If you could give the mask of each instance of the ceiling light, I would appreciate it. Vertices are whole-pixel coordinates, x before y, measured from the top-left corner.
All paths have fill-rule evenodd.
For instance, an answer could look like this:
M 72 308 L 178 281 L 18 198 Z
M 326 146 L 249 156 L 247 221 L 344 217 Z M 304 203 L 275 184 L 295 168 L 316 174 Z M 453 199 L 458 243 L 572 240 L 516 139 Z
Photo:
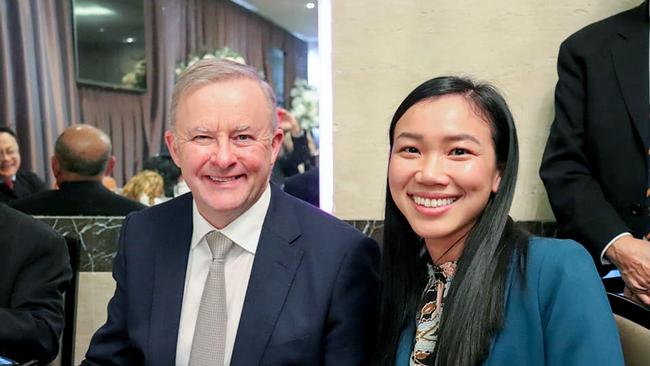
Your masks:
M 111 15 L 115 14 L 114 10 L 100 6 L 94 5 L 89 6 L 74 6 L 74 14 L 81 16 L 96 16 Z
M 135 40 L 133 37 L 128 37 L 124 39 L 124 42 L 128 43 L 132 43 L 136 41 Z
M 254 5 L 249 2 L 250 1 L 244 0 L 231 0 L 232 2 L 245 8 L 253 12 L 258 12 L 258 8 Z
M 316 6 L 315 5 L 313 2 L 307 2 L 309 3 L 305 3 L 307 4 L 305 5 L 307 9 L 312 9 Z

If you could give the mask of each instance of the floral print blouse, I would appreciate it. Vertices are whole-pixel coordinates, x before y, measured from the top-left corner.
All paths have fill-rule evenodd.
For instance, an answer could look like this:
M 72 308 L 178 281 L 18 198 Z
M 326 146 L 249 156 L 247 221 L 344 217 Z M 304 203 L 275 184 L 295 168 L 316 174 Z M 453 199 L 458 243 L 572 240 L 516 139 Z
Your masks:
M 456 261 L 450 261 L 437 265 L 427 262 L 428 280 L 422 294 L 420 310 L 416 315 L 416 332 L 414 340 L 414 346 L 411 354 L 410 361 L 410 366 L 430 365 L 434 365 L 435 361 L 435 356 L 434 351 L 438 336 L 444 301 L 449 291 L 450 285 L 456 269 Z

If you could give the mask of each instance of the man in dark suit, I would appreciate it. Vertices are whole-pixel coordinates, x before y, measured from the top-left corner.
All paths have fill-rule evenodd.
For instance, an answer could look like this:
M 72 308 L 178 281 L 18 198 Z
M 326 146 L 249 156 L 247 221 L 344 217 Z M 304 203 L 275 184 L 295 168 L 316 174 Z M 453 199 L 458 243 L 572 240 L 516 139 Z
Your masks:
M 228 61 L 202 60 L 193 65 L 178 78 L 172 97 L 172 130 L 165 133 L 168 148 L 190 189 L 190 193 L 130 216 L 124 222 L 113 270 L 117 288 L 108 308 L 108 321 L 93 336 L 84 365 L 260 365 L 367 365 L 375 334 L 378 290 L 377 268 L 379 254 L 377 244 L 349 226 L 308 204 L 289 196 L 269 183 L 272 167 L 282 144 L 283 134 L 277 123 L 273 91 L 253 68 Z
M 317 207 L 319 207 L 319 167 L 313 167 L 313 168 L 305 172 L 288 178 L 283 185 L 283 189 L 286 193 L 312 204 Z
M 18 142 L 15 133 L 9 127 L 0 127 L 0 203 L 7 202 L 18 198 L 27 196 L 46 189 L 45 183 L 33 172 L 20 170 L 21 159 Z
M 124 216 L 131 212 L 145 209 L 144 205 L 114 193 L 103 186 L 102 178 L 111 172 L 116 159 L 111 155 L 111 145 L 109 137 L 102 131 L 90 125 L 79 124 L 69 127 L 58 137 L 55 146 L 55 153 L 51 160 L 52 170 L 60 189 L 44 191 L 21 199 L 10 202 L 11 206 L 19 210 L 32 215 L 63 216 Z
M 71 277 L 70 261 L 64 239 L 46 225 L 0 203 L 0 355 L 22 362 L 37 359 L 39 365 L 45 365 L 57 356 L 59 347 L 59 339 L 64 325 L 63 294 Z
M 626 284 L 626 295 L 638 301 L 650 306 L 650 244 L 645 240 L 650 232 L 650 221 L 648 204 L 650 136 L 649 102 L 648 31 L 650 25 L 647 1 L 640 6 L 590 25 L 572 35 L 561 45 L 558 60 L 559 79 L 555 93 L 555 119 L 552 126 L 540 170 L 561 234 L 583 243 L 592 254 L 597 266 L 612 263 L 618 267 Z

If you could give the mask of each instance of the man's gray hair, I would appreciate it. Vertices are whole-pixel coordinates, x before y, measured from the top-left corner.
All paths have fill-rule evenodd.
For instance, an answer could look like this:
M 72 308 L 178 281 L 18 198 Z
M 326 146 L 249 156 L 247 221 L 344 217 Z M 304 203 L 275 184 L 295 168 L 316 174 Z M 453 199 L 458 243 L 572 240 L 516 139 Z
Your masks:
M 223 59 L 202 59 L 193 64 L 181 73 L 175 84 L 171 100 L 170 121 L 170 125 L 173 129 L 175 125 L 177 107 L 180 101 L 185 94 L 194 89 L 217 82 L 239 79 L 247 79 L 258 82 L 266 97 L 269 105 L 270 113 L 270 123 L 273 129 L 277 128 L 278 124 L 277 116 L 275 112 L 276 98 L 272 88 L 260 75 L 255 68 L 232 61 Z

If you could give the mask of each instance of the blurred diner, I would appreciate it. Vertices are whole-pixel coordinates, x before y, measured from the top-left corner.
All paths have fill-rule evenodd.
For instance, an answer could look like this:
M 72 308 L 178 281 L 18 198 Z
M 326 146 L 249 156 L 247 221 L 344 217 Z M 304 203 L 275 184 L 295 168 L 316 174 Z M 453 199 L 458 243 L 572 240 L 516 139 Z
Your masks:
M 0 202 L 7 202 L 39 192 L 46 189 L 45 183 L 34 173 L 20 169 L 21 163 L 21 158 L 20 151 L 15 132 L 11 128 L 0 126 Z

